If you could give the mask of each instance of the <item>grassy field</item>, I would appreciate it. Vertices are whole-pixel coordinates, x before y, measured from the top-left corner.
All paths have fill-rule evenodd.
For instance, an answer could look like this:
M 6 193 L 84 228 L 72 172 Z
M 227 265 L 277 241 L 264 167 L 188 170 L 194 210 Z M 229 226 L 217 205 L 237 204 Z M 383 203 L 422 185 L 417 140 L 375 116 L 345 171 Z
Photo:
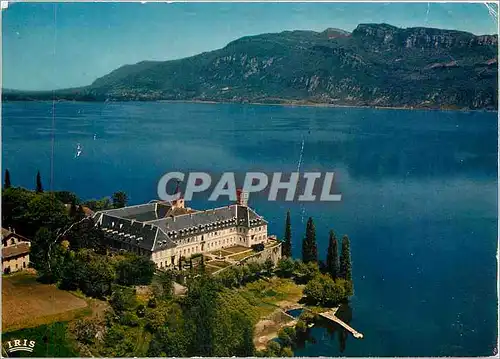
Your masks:
M 254 251 L 252 249 L 251 251 L 243 252 L 241 252 L 237 254 L 233 255 L 229 257 L 230 259 L 236 261 L 240 261 L 244 259 L 257 253 L 257 252 Z
M 216 266 L 220 268 L 224 268 L 230 265 L 230 263 L 223 261 L 218 260 L 214 260 L 206 263 L 212 266 Z
M 291 279 L 275 278 L 268 280 L 261 280 L 248 284 L 233 294 L 227 294 L 230 299 L 225 300 L 231 306 L 231 300 L 236 303 L 236 299 L 231 297 L 237 296 L 244 299 L 250 305 L 250 309 L 246 309 L 247 314 L 253 319 L 255 324 L 254 341 L 256 348 L 260 350 L 264 349 L 267 342 L 276 336 L 279 329 L 291 323 L 292 319 L 284 314 L 283 310 L 299 302 L 303 295 L 303 286 L 296 285 Z
M 242 252 L 250 250 L 249 249 L 248 247 L 243 246 L 237 245 L 232 247 L 226 248 L 224 250 L 232 253 L 233 254 Z
M 217 256 L 221 255 L 222 256 L 227 256 L 232 254 L 234 252 L 231 252 L 225 249 L 220 249 L 222 250 L 216 250 L 209 252 L 211 254 Z
M 206 264 L 205 268 L 205 272 L 209 274 L 211 274 L 221 269 L 221 267 L 215 266 L 211 266 L 210 264 Z
M 10 354 L 8 356 L 25 357 L 73 357 L 78 356 L 67 337 L 66 331 L 67 323 L 57 322 L 52 324 L 37 326 L 39 327 L 24 329 L 2 334 L 2 342 L 5 348 L 5 343 L 10 340 L 19 339 L 35 340 L 35 346 L 32 353 L 20 351 Z
M 11 275 L 2 277 L 2 331 L 4 333 L 22 328 L 30 328 L 54 322 L 63 322 L 71 320 L 79 316 L 90 314 L 92 310 L 90 309 L 86 300 L 78 297 L 66 291 L 59 290 L 53 285 L 42 284 L 37 282 L 34 274 L 22 273 L 18 273 Z

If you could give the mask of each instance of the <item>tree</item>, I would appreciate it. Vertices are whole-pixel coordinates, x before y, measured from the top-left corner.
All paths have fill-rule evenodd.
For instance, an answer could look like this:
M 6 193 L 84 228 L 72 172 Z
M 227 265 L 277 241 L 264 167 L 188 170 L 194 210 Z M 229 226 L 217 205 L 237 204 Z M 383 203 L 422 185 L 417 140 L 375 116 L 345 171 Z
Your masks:
M 339 274 L 339 266 L 338 245 L 337 240 L 335 234 L 332 229 L 329 234 L 329 243 L 327 255 L 327 262 L 326 267 L 327 271 L 331 276 L 334 279 L 338 278 Z
M 70 205 L 69 211 L 69 215 L 72 220 L 77 220 L 77 208 L 76 199 L 72 199 Z
M 186 317 L 189 321 L 190 337 L 194 340 L 190 346 L 190 352 L 187 356 L 213 356 L 214 346 L 214 331 L 216 323 L 217 297 L 217 287 L 216 282 L 205 276 L 200 276 L 188 282 L 188 293 L 186 299 L 187 313 Z
M 350 250 L 350 242 L 348 236 L 344 235 L 342 239 L 341 249 L 340 262 L 340 277 L 348 281 L 352 281 L 352 268 Z
M 279 277 L 288 278 L 292 277 L 294 270 L 295 266 L 294 261 L 290 258 L 283 258 L 279 260 L 277 264 L 277 268 L 276 272 Z
M 264 263 L 263 265 L 264 275 L 267 277 L 271 277 L 273 274 L 274 267 L 275 267 L 274 263 L 271 259 L 267 259 Z
M 199 273 L 204 274 L 206 270 L 205 262 L 203 254 L 199 263 L 198 269 Z
M 306 235 L 303 241 L 302 254 L 303 260 L 305 263 L 313 261 L 317 263 L 317 249 L 315 229 L 313 218 L 309 217 L 306 227 Z
M 75 321 L 71 327 L 71 331 L 79 342 L 88 345 L 92 344 L 95 341 L 96 335 L 99 329 L 99 324 L 95 318 L 86 318 L 84 319 L 79 319 Z
M 26 236 L 33 236 L 34 233 L 28 233 L 25 222 L 25 218 L 28 208 L 28 204 L 35 195 L 33 192 L 20 187 L 10 187 L 2 191 L 1 211 L 2 225 L 5 228 L 11 227 L 16 228 L 19 233 Z
M 78 250 L 84 248 L 94 249 L 98 254 L 106 254 L 106 249 L 104 233 L 95 223 L 94 218 L 86 218 L 86 219 L 72 225 L 72 226 L 64 236 L 69 242 L 72 250 Z M 78 217 L 78 210 L 77 212 L 77 219 Z
M 40 171 L 37 172 L 36 181 L 36 193 L 41 193 L 43 192 L 43 188 L 41 178 Z
M 152 289 L 154 297 L 161 300 L 168 300 L 172 298 L 173 292 L 173 273 L 170 271 L 164 272 L 166 271 L 159 271 L 152 284 Z
M 74 251 L 68 251 L 64 262 L 64 266 L 61 277 L 59 285 L 60 289 L 69 290 L 76 290 L 80 288 L 85 276 L 85 270 L 84 265 L 78 261 Z
M 253 340 L 253 326 L 250 320 L 246 319 L 247 320 L 241 321 L 242 331 L 243 331 L 242 336 L 242 342 L 240 346 L 234 354 L 239 357 L 253 357 L 255 353 L 255 348 Z
M 113 288 L 111 297 L 109 302 L 116 314 L 121 315 L 126 311 L 132 310 L 136 307 L 137 303 L 135 292 L 133 289 L 116 285 Z
M 234 269 L 231 267 L 223 271 L 218 274 L 217 278 L 222 285 L 228 288 L 236 287 L 238 284 L 236 280 Z
M 187 357 L 190 338 L 187 332 L 185 316 L 180 305 L 176 303 L 170 303 L 162 302 L 160 306 L 151 311 L 147 315 L 147 321 L 149 330 L 155 334 L 150 343 L 148 352 L 148 356 L 152 356 L 157 357 L 161 355 L 171 357 Z
M 61 277 L 64 267 L 64 250 L 58 242 L 57 242 L 55 233 L 44 227 L 41 227 L 36 233 L 32 241 L 30 252 L 30 259 L 33 264 L 33 267 L 37 270 L 39 278 L 44 282 L 53 283 L 58 281 Z
M 80 202 L 78 198 L 74 193 L 67 191 L 55 191 L 51 193 L 60 201 L 65 204 L 71 203 L 74 201 L 75 203 L 79 203 Z
M 117 283 L 125 286 L 140 285 L 148 285 L 151 283 L 156 267 L 155 263 L 148 258 L 130 253 L 125 256 L 125 257 L 116 264 Z
M 57 200 L 53 194 L 49 193 L 38 193 L 29 198 L 26 210 L 21 218 L 23 230 L 23 234 L 28 237 L 32 237 L 40 227 L 45 227 L 52 231 L 56 231 L 66 227 L 69 223 L 69 218 L 67 210 L 63 203 Z
M 347 299 L 348 294 L 346 292 L 346 281 L 339 279 L 335 282 L 329 275 L 321 274 L 323 275 L 318 275 L 307 283 L 303 292 L 308 302 L 314 304 L 319 304 L 325 306 L 335 305 Z
M 122 208 L 126 206 L 128 199 L 126 194 L 122 191 L 117 191 L 119 192 L 115 192 L 112 196 L 113 207 L 116 208 Z
M 115 270 L 113 266 L 110 262 L 107 256 L 100 255 L 89 249 L 82 249 L 77 254 L 77 258 L 84 271 L 84 276 L 80 288 L 84 294 L 93 297 L 100 298 L 104 298 L 111 293 L 112 285 L 115 280 Z
M 6 189 L 11 188 L 11 184 L 10 173 L 8 169 L 6 169 L 5 172 L 4 185 L 4 189 Z
M 78 221 L 79 221 L 86 217 L 86 215 L 83 209 L 83 204 L 82 206 L 81 204 L 77 206 L 77 208 L 75 220 Z
M 290 211 L 287 211 L 286 221 L 285 225 L 284 242 L 282 245 L 282 256 L 285 257 L 290 257 L 291 255 L 291 226 Z
M 280 344 L 275 341 L 269 341 L 267 345 L 266 346 L 266 356 L 269 357 L 279 357 L 280 355 L 281 349 L 282 349 Z
M 97 200 L 93 199 L 85 202 L 82 204 L 94 211 L 98 211 L 105 210 L 113 208 L 109 197 L 104 197 L 104 198 Z

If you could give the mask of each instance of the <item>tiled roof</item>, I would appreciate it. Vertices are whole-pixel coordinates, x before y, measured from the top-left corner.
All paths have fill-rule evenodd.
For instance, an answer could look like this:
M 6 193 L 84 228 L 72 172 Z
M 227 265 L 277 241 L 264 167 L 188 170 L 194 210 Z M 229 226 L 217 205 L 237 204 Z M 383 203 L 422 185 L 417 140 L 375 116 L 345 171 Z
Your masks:
M 30 241 L 30 240 L 23 236 L 17 233 L 13 232 L 10 231 L 10 230 L 3 228 L 1 230 L 1 235 L 2 239 L 7 238 L 12 235 L 24 241 Z
M 168 203 L 163 203 L 156 202 L 152 203 L 126 207 L 104 211 L 102 212 L 115 217 L 130 219 L 135 219 L 133 220 L 144 222 L 156 220 L 164 217 L 169 210 L 171 209 L 171 205 Z
M 89 207 L 85 206 L 82 205 L 82 209 L 85 215 L 90 217 L 91 216 L 94 214 L 94 210 L 93 212 Z M 65 204 L 66 209 L 69 210 L 71 206 L 71 204 Z M 77 209 L 79 206 L 78 204 Z
M 30 247 L 28 243 L 24 242 L 12 246 L 4 247 L 2 249 L 2 259 L 6 259 L 14 257 L 21 255 L 28 254 L 30 250 Z
M 2 238 L 9 236 L 12 232 L 4 228 L 2 228 L 1 231 Z
M 212 231 L 237 226 L 253 227 L 268 223 L 263 218 L 259 216 L 251 209 L 245 206 L 233 205 L 202 211 L 195 211 L 184 208 L 172 208 L 169 204 L 156 202 L 147 204 L 97 212 L 94 217 L 104 231 L 121 242 L 133 244 L 150 251 L 175 247 L 179 239 Z

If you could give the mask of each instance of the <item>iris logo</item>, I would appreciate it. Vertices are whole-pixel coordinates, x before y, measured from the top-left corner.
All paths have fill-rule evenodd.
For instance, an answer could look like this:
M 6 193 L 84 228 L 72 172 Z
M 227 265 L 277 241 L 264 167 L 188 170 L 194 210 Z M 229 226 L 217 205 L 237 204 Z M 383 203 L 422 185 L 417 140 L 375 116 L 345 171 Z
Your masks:
M 21 351 L 32 352 L 35 346 L 35 341 L 26 339 L 21 340 L 15 339 L 16 340 L 11 340 L 7 342 L 4 348 L 8 353 L 12 353 L 17 351 Z

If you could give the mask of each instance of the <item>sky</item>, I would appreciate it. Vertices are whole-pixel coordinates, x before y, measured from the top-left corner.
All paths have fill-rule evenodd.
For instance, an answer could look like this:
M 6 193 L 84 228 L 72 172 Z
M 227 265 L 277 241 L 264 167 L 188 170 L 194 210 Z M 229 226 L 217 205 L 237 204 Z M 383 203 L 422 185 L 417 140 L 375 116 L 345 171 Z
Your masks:
M 30 90 L 47 90 L 88 85 L 96 79 L 125 64 L 132 64 L 145 60 L 168 60 L 181 58 L 224 47 L 229 42 L 243 36 L 290 30 L 307 30 L 322 31 L 330 27 L 352 31 L 360 23 L 387 23 L 401 27 L 423 26 L 467 31 L 476 34 L 497 34 L 498 24 L 485 5 L 480 3 L 259 3 L 30 3 L 15 2 L 2 11 L 2 62 L 3 88 Z

